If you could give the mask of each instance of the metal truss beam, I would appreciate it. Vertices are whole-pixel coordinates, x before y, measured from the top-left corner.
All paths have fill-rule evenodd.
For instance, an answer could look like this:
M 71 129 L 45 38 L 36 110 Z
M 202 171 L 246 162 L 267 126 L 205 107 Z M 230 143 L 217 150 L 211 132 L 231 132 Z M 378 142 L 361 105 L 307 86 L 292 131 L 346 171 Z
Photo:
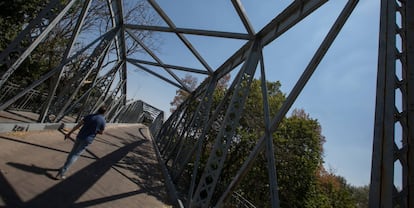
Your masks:
M 283 12 L 277 16 L 268 24 L 260 31 L 256 34 L 256 38 L 261 39 L 264 46 L 281 35 L 303 19 L 312 12 L 318 8 L 322 5 L 328 1 L 326 0 L 305 0 L 301 1 L 295 1 L 287 8 Z M 227 74 L 244 61 L 248 53 L 247 52 L 251 46 L 252 42 L 251 40 L 244 45 L 237 51 L 223 64 L 217 69 L 215 73 L 217 73 L 219 78 Z
M 232 3 L 239 16 L 245 27 L 250 37 L 252 37 L 256 34 L 255 33 L 254 29 L 249 20 L 242 4 L 240 1 L 241 0 L 232 0 Z
M 273 142 L 273 140 L 270 123 L 270 113 L 268 99 L 268 94 L 266 74 L 265 71 L 263 54 L 261 54 L 260 64 L 261 68 L 261 85 L 263 101 L 263 106 L 265 129 L 265 133 L 264 137 L 266 141 L 266 154 L 268 169 L 269 185 L 271 201 L 271 205 L 275 208 L 280 206 L 279 196 L 278 191 L 278 187 L 276 170 L 276 166 Z
M 257 40 L 254 44 L 244 65 L 239 73 L 241 74 L 240 79 L 236 80 L 237 84 L 228 107 L 221 127 L 219 133 L 215 139 L 215 142 L 208 159 L 207 163 L 196 190 L 193 198 L 191 198 L 191 206 L 202 207 L 208 207 L 214 192 L 216 184 L 220 175 L 228 150 L 230 144 L 242 113 L 244 104 L 248 94 L 251 82 L 252 81 L 259 61 L 262 48 L 261 47 L 261 42 Z
M 57 70 L 58 75 L 52 87 L 49 91 L 48 97 L 46 103 L 42 109 L 39 116 L 38 121 L 38 122 L 43 123 L 45 120 L 49 110 L 51 104 L 55 94 L 58 86 L 60 82 L 66 60 L 68 59 L 77 38 L 80 32 L 82 26 L 86 17 L 91 4 L 91 0 L 86 0 L 83 5 L 82 10 L 78 19 L 74 30 L 69 41 L 68 45 L 65 50 L 62 61 Z
M 183 35 L 179 33 L 175 33 L 178 37 L 187 47 L 200 62 L 206 69 L 210 74 L 214 71 L 211 67 L 198 52 L 192 45 L 188 39 Z M 174 30 L 177 28 L 173 22 L 162 9 L 155 1 L 156 0 L 148 0 L 149 2 L 152 6 L 163 19 L 168 25 L 168 26 Z
M 167 68 L 161 60 L 161 59 L 157 57 L 157 55 L 150 50 L 136 35 L 128 30 L 126 30 L 131 37 L 155 60 L 158 64 L 162 66 L 162 68 L 170 74 L 177 82 L 181 84 L 181 88 L 185 89 L 187 92 L 191 92 L 190 88 L 176 75 L 168 68 Z
M 0 53 L 0 63 L 1 65 L 5 64 L 8 68 L 6 72 L 1 75 L 0 82 L 0 88 L 4 85 L 7 80 L 14 72 L 20 65 L 30 54 L 47 35 L 53 28 L 64 16 L 76 1 L 77 0 L 72 0 L 65 4 L 59 0 L 54 0 L 49 3 L 40 13 L 15 39 L 5 50 Z M 27 47 L 22 46 L 23 41 L 26 41 L 31 44 Z M 19 57 L 16 59 L 11 59 L 17 55 Z M 47 19 L 48 21 L 44 20 Z
M 115 0 L 117 1 L 112 1 L 112 4 L 108 3 L 109 6 L 112 23 L 115 28 L 119 26 L 120 30 L 115 37 L 115 44 L 117 51 L 119 61 L 120 60 L 125 60 L 127 56 L 127 51 L 125 37 L 124 14 L 123 10 L 124 12 L 123 4 L 122 0 Z M 127 72 L 126 65 L 123 65 L 121 70 L 120 77 L 121 81 L 123 82 L 123 86 L 121 88 L 121 92 L 124 99 L 121 104 L 125 105 L 126 104 L 127 82 Z M 112 0 L 108 0 L 109 3 Z
M 404 74 L 407 81 L 405 98 L 406 102 L 406 109 L 403 110 L 406 112 L 406 119 L 407 125 L 403 136 L 409 148 L 406 153 L 407 161 L 403 178 L 403 184 L 406 188 L 407 192 L 406 198 L 407 202 L 407 207 L 414 208 L 414 0 L 406 0 L 404 3 L 403 12 L 405 16 L 403 25 L 405 34 L 405 44 L 403 45 L 403 49 L 405 53 L 405 57 L 403 57 L 406 63 L 406 71 Z
M 4 110 L 5 109 L 22 97 L 31 90 L 38 86 L 46 80 L 48 79 L 60 71 L 61 68 L 68 64 L 72 61 L 76 60 L 79 56 L 98 42 L 100 41 L 109 35 L 111 35 L 116 32 L 118 28 L 114 28 L 101 36 L 97 38 L 75 54 L 61 63 L 60 65 L 52 69 L 45 74 L 40 77 L 39 79 L 28 86 L 18 93 L 13 97 L 0 105 L 0 110 Z
M 184 34 L 194 35 L 207 36 L 225 38 L 248 40 L 252 39 L 253 37 L 247 34 L 241 33 L 234 33 L 218 31 L 204 30 L 197 29 L 179 28 L 174 28 L 158 26 L 143 25 L 139 25 L 125 24 L 126 29 L 144 30 L 175 33 Z
M 57 116 L 55 117 L 59 119 L 63 117 L 66 110 L 77 95 L 79 91 L 88 77 L 94 79 L 98 74 L 100 70 L 106 55 L 109 51 L 110 47 L 113 42 L 114 38 L 117 33 L 117 30 L 112 31 L 114 32 L 105 36 L 90 55 L 85 61 L 82 66 L 76 74 L 72 77 L 67 86 L 57 97 L 57 101 L 52 112 Z M 119 26 L 117 29 L 120 30 Z
M 181 66 L 179 66 L 167 64 L 162 65 L 158 63 L 146 61 L 144 60 L 140 60 L 129 58 L 130 61 L 133 62 L 141 64 L 149 65 L 159 67 L 165 67 L 171 69 L 179 70 L 194 73 L 208 75 L 208 73 L 207 72 L 203 70 L 197 69 Z
M 302 90 L 303 90 L 306 84 L 311 77 L 320 62 L 324 56 L 346 22 L 346 21 L 354 9 L 358 2 L 358 0 L 350 0 L 345 7 L 333 25 L 320 46 L 299 79 L 296 83 L 292 90 L 289 94 L 285 102 L 284 102 L 274 118 L 272 120 L 269 126 L 270 128 L 270 132 L 274 132 L 278 127 L 282 120 L 285 116 Z M 221 196 L 217 204 L 218 207 L 221 207 L 226 200 L 228 198 L 235 187 L 246 173 L 251 167 L 255 159 L 262 150 L 268 145 L 266 141 L 266 134 L 259 139 L 259 140 L 247 159 L 231 182 L 227 189 Z M 278 201 L 275 199 L 271 199 L 275 202 Z
M 38 95 L 32 90 L 54 75 L 58 77 L 49 94 L 38 121 L 43 123 L 48 113 L 55 113 L 57 122 L 82 102 L 95 103 L 79 112 L 78 118 L 85 112 L 93 111 L 104 102 L 109 108 L 107 115 L 110 122 L 122 121 L 141 122 L 144 104 L 139 102 L 127 104 L 127 62 L 180 89 L 190 93 L 189 98 L 173 112 L 166 122 L 161 126 L 163 113 L 158 114 L 155 119 L 157 124 L 151 128 L 155 135 L 161 157 L 181 195 L 185 195 L 187 207 L 223 207 L 243 177 L 250 169 L 259 153 L 265 151 L 268 167 L 269 190 L 272 207 L 280 207 L 272 135 L 277 128 L 303 89 L 357 4 L 359 0 L 349 0 L 277 113 L 275 117 L 270 118 L 267 98 L 266 75 L 262 51 L 265 47 L 305 18 L 329 0 L 295 0 L 257 33 L 251 24 L 240 0 L 231 0 L 232 4 L 247 33 L 239 33 L 188 28 L 178 28 L 155 0 L 148 0 L 149 4 L 168 26 L 124 24 L 123 0 L 106 0 L 112 29 L 72 55 L 74 47 L 89 9 L 91 0 L 86 0 L 74 30 L 59 65 L 48 72 L 8 100 L 0 104 L 0 110 L 4 110 L 28 93 L 27 97 L 19 101 L 19 106 L 26 106 L 32 97 Z M 380 30 L 375 120 L 369 207 L 405 207 L 414 208 L 414 32 L 414 0 L 381 0 Z M 249 93 L 250 85 L 260 62 L 264 119 L 265 127 L 264 132 L 230 183 L 225 185 L 223 193 L 216 193 L 215 190 L 223 169 L 228 149 L 243 111 L 244 103 Z M 76 0 L 52 0 L 0 55 L 0 65 L 6 65 L 8 70 L 1 74 L 0 87 L 2 88 L 8 79 L 27 57 L 47 36 L 74 4 Z M 165 64 L 134 32 L 143 30 L 161 32 L 174 33 L 201 64 L 203 69 Z M 185 35 L 225 38 L 246 41 L 243 45 L 217 69 L 213 69 L 189 41 Z M 63 72 L 69 71 L 68 66 L 95 45 L 95 47 L 83 63 L 80 70 L 69 83 L 70 87 L 61 91 L 57 97 L 54 96 Z M 232 71 L 242 65 L 223 99 L 213 110 L 212 103 L 218 80 Z M 172 70 L 178 70 L 207 76 L 206 80 L 193 92 Z M 128 57 L 125 36 L 131 37 L 154 61 L 139 60 Z M 98 76 L 112 47 L 116 50 L 116 62 L 112 69 L 103 76 Z M 201 155 L 207 136 L 212 130 L 215 135 L 208 139 L 213 141 L 207 161 L 202 161 Z M 165 70 L 171 77 L 167 78 L 143 65 L 158 67 Z M 91 86 L 81 95 L 77 95 L 86 79 L 93 80 Z M 396 178 L 401 178 L 401 187 L 397 183 Z M 119 83 L 114 81 L 119 75 Z M 400 126 L 401 132 L 395 129 Z
M 377 81 L 377 88 L 375 117 L 374 136 L 372 159 L 371 181 L 369 201 L 369 207 L 404 207 L 414 208 L 414 96 L 414 11 L 414 0 L 381 0 L 379 49 Z M 396 130 L 396 125 L 401 125 L 401 133 Z M 401 185 L 395 180 L 400 178 Z M 397 38 L 401 39 L 401 43 L 397 42 Z M 402 96 L 397 96 L 398 92 Z M 396 105 L 401 102 L 401 106 Z M 401 166 L 401 170 L 397 168 Z
M 138 63 L 133 60 L 129 59 L 127 59 L 128 62 L 145 71 L 155 76 L 168 83 L 169 83 L 174 86 L 181 89 L 187 91 L 188 93 L 188 89 L 183 87 L 183 86 L 176 83 L 167 78 L 160 75 L 155 72 L 154 71 L 147 68 Z

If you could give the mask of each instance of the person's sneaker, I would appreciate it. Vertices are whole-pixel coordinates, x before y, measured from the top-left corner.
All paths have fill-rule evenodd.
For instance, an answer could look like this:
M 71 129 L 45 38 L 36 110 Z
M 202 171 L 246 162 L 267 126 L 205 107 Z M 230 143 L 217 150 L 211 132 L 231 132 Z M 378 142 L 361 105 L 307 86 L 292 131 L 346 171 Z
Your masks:
M 61 172 L 57 172 L 59 173 L 54 177 L 58 180 L 62 180 L 66 179 L 66 176 L 61 174 Z

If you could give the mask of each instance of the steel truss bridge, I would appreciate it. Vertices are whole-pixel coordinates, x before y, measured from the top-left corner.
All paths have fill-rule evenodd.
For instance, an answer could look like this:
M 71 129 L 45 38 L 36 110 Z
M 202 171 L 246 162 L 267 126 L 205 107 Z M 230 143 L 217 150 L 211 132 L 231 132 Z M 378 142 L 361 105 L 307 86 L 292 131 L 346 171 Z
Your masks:
M 110 121 L 115 122 L 139 122 L 134 115 L 143 111 L 143 105 L 138 103 L 128 103 L 126 99 L 127 63 L 132 65 L 178 88 L 191 93 L 188 99 L 164 122 L 162 113 L 154 113 L 150 116 L 156 125 L 152 130 L 166 172 L 170 179 L 169 184 L 174 197 L 185 207 L 219 207 L 236 194 L 233 192 L 260 152 L 267 154 L 268 165 L 270 204 L 274 207 L 279 207 L 279 202 L 274 154 L 271 133 L 274 132 L 310 78 L 357 4 L 359 0 L 349 0 L 337 18 L 275 117 L 269 117 L 269 108 L 266 100 L 267 90 L 263 84 L 265 133 L 257 141 L 249 156 L 224 192 L 216 193 L 215 188 L 223 168 L 230 137 L 234 136 L 253 77 L 257 69 L 260 70 L 262 82 L 266 79 L 262 51 L 268 44 L 277 39 L 324 4 L 328 0 L 295 0 L 259 31 L 254 30 L 240 0 L 232 0 L 231 2 L 245 28 L 245 33 L 205 30 L 194 28 L 178 28 L 155 0 L 147 0 L 150 5 L 166 24 L 166 26 L 139 24 L 127 24 L 124 19 L 124 8 L 121 0 L 107 0 L 108 18 L 111 25 L 89 44 L 80 48 L 76 45 L 92 0 L 82 0 L 76 24 L 58 65 L 50 69 L 37 80 L 27 86 L 14 86 L 9 79 L 34 50 L 45 41 L 77 1 L 73 0 L 51 0 L 39 13 L 0 54 L 0 63 L 6 70 L 2 71 L 0 81 L 1 96 L 0 110 L 28 106 L 31 98 L 36 97 L 42 100 L 43 105 L 35 110 L 40 114 L 38 122 L 58 122 L 66 115 L 78 117 L 91 112 L 104 103 L 111 106 Z M 414 0 L 381 0 L 377 84 L 370 192 L 369 199 L 370 207 L 414 207 Z M 163 32 L 175 34 L 205 69 L 196 69 L 184 65 L 178 66 L 165 63 L 157 55 L 136 33 L 143 30 L 154 32 Z M 188 34 L 203 37 L 217 37 L 247 41 L 234 54 L 217 68 L 212 68 L 186 38 Z M 217 87 L 218 80 L 230 72 L 237 73 L 229 88 L 229 92 L 215 110 L 212 106 L 212 96 Z M 206 134 L 219 118 L 222 123 L 214 141 L 207 161 L 201 162 L 200 154 Z M 176 70 L 206 75 L 206 79 L 193 91 L 175 74 Z M 130 43 L 127 38 L 140 47 L 141 51 L 153 58 L 152 62 L 136 59 L 129 56 L 127 49 Z M 55 80 L 46 94 L 41 93 L 36 89 L 50 79 Z M 190 173 L 191 181 L 183 181 L 183 171 L 192 163 L 195 168 Z M 402 174 L 402 186 L 398 190 L 394 183 L 394 174 Z M 171 78 L 151 70 L 148 66 L 161 68 L 170 74 Z M 205 167 L 200 178 L 196 178 L 199 165 Z M 403 167 L 401 173 L 397 172 L 394 167 L 397 162 Z M 395 134 L 396 125 L 402 128 L 401 137 Z M 213 204 L 211 200 L 213 195 L 218 195 L 220 199 Z M 74 74 L 73 67 L 76 62 L 81 63 Z M 69 81 L 61 84 L 62 77 L 70 77 Z M 109 53 L 115 54 L 112 60 L 107 59 Z M 188 193 L 178 187 L 184 185 Z M 83 89 L 89 83 L 88 91 Z

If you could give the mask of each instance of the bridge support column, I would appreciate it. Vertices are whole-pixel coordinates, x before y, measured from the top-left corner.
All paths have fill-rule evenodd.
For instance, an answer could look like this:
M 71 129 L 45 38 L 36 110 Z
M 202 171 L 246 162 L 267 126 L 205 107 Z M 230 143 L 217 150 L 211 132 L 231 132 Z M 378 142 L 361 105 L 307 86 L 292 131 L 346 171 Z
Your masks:
M 412 128 L 414 124 L 414 34 L 414 0 L 408 0 L 404 1 L 398 0 L 382 0 L 381 4 L 379 49 L 375 119 L 372 164 L 371 180 L 369 202 L 369 207 L 414 207 L 414 133 Z

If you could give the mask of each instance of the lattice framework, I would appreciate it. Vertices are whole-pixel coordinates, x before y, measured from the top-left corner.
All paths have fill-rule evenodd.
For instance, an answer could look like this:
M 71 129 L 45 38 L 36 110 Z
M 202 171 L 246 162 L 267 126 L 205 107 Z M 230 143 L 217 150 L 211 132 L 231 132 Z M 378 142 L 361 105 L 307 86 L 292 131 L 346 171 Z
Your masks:
M 328 0 L 307 0 L 295 1 L 258 32 L 254 31 L 240 1 L 236 0 L 231 1 L 247 33 L 237 33 L 177 27 L 155 0 L 147 0 L 153 9 L 168 26 L 159 26 L 127 24 L 124 21 L 122 0 L 107 0 L 112 27 L 102 35 L 80 50 L 74 52 L 74 44 L 78 37 L 92 1 L 84 0 L 82 9 L 61 61 L 57 67 L 51 69 L 38 80 L 34 82 L 0 104 L 0 110 L 4 110 L 18 101 L 33 95 L 35 88 L 53 76 L 58 77 L 45 101 L 45 105 L 40 112 L 39 122 L 45 122 L 50 114 L 55 114 L 54 122 L 59 121 L 80 103 L 97 102 L 92 106 L 83 106 L 77 117 L 95 110 L 102 102 L 110 105 L 111 121 L 119 120 L 118 114 L 125 120 L 135 120 L 127 116 L 142 108 L 142 103 L 126 104 L 127 62 L 176 87 L 186 91 L 191 91 L 173 71 L 177 70 L 205 75 L 208 77 L 177 110 L 170 116 L 161 129 L 152 127 L 163 160 L 168 168 L 173 184 L 179 184 L 185 167 L 189 163 L 195 163 L 191 180 L 187 182 L 190 191 L 186 194 L 185 207 L 197 207 L 222 206 L 233 193 L 234 189 L 260 152 L 265 151 L 269 170 L 270 195 L 272 207 L 279 207 L 276 173 L 271 133 L 274 132 L 302 90 L 358 2 L 357 0 L 349 0 L 347 4 L 328 33 L 274 119 L 270 118 L 267 100 L 264 101 L 264 111 L 265 134 L 261 137 L 245 162 L 224 193 L 220 193 L 220 199 L 213 205 L 210 199 L 215 192 L 215 187 L 222 170 L 230 140 L 234 136 L 255 70 L 259 67 L 263 83 L 266 79 L 262 49 L 326 2 Z M 381 0 L 381 21 L 378 66 L 377 96 L 370 194 L 370 207 L 414 207 L 414 93 L 414 0 Z M 0 55 L 0 64 L 7 67 L 7 71 L 1 73 L 0 87 L 11 92 L 12 87 L 6 83 L 9 78 L 58 23 L 74 4 L 75 0 L 52 0 Z M 134 32 L 141 30 L 174 33 L 205 69 L 198 69 L 164 63 Z M 213 69 L 194 47 L 186 37 L 187 34 L 245 40 L 245 44 L 241 47 L 217 69 Z M 92 50 L 79 71 L 68 84 L 68 88 L 56 95 L 56 90 L 63 73 L 85 50 Z M 219 130 L 205 168 L 200 179 L 196 180 L 197 168 L 200 162 L 200 154 L 206 134 L 211 127 Z M 230 87 L 228 93 L 216 109 L 212 109 L 212 95 L 217 86 L 218 79 L 237 69 L 237 75 Z M 149 61 L 128 57 L 126 50 L 126 36 L 131 37 L 154 61 Z M 115 48 L 117 61 L 108 73 L 100 74 L 110 48 Z M 396 187 L 394 180 L 396 163 L 401 164 L 402 187 Z M 160 67 L 172 77 L 166 77 L 152 70 L 148 66 Z M 92 80 L 91 90 L 80 93 L 80 89 L 87 80 Z M 222 120 L 221 127 L 213 126 L 218 118 Z M 396 125 L 401 126 L 401 134 L 396 136 Z M 262 88 L 263 97 L 267 96 L 267 90 L 264 84 Z M 158 125 L 163 120 L 159 116 L 155 120 Z M 188 108 L 195 103 L 197 106 L 195 110 Z

